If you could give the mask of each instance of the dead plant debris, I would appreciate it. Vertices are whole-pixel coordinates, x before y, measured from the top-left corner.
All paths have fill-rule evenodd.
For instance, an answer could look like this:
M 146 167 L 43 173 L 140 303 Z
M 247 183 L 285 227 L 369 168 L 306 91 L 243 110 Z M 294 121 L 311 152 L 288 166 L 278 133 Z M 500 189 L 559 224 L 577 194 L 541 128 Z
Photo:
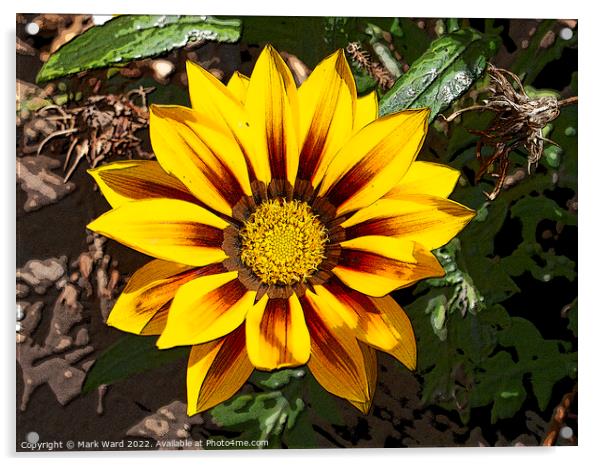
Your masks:
M 146 96 L 155 89 L 141 87 L 122 95 L 97 95 L 87 98 L 82 105 L 74 108 L 57 105 L 49 105 L 39 110 L 38 115 L 46 121 L 56 122 L 56 129 L 45 137 L 37 146 L 37 153 L 40 154 L 48 142 L 55 138 L 67 138 L 68 148 L 63 167 L 65 173 L 64 182 L 68 181 L 81 161 L 84 157 L 92 169 L 108 157 L 137 158 L 148 159 L 152 157 L 152 153 L 145 152 L 142 147 L 142 140 L 135 135 L 137 131 L 148 127 L 148 109 Z
M 489 64 L 487 70 L 491 83 L 487 91 L 491 96 L 482 103 L 459 110 L 447 117 L 442 117 L 448 124 L 462 113 L 473 110 L 494 112 L 494 119 L 485 130 L 468 130 L 480 136 L 476 149 L 476 155 L 481 165 L 476 177 L 477 182 L 487 173 L 498 180 L 492 192 L 484 194 L 491 200 L 495 199 L 505 184 L 510 163 L 509 155 L 512 150 L 522 147 L 526 150 L 528 157 L 527 170 L 530 174 L 532 167 L 537 165 L 543 153 L 544 143 L 556 144 L 543 136 L 543 128 L 560 115 L 560 108 L 577 102 L 577 96 L 558 101 L 553 95 L 534 98 L 528 96 L 518 76 L 507 70 L 498 68 Z M 483 154 L 485 147 L 491 148 L 494 152 L 489 157 Z
M 358 67 L 362 69 L 375 79 L 379 87 L 384 90 L 387 90 L 391 88 L 395 82 L 395 77 L 378 61 L 374 60 L 369 52 L 363 48 L 362 44 L 358 42 L 352 42 L 347 45 L 346 50 L 350 58 Z

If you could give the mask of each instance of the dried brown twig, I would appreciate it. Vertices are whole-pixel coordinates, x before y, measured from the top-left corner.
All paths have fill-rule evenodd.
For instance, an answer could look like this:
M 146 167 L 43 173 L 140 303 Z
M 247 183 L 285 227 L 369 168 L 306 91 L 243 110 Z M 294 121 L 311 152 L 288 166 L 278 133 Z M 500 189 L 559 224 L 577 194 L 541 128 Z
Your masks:
M 571 405 L 577 393 L 577 385 L 575 385 L 571 392 L 564 395 L 559 405 L 555 408 L 548 432 L 542 443 L 545 446 L 555 446 L 560 431 L 564 424 Z
M 90 167 L 94 168 L 107 157 L 148 158 L 152 155 L 145 152 L 141 146 L 142 141 L 135 135 L 136 131 L 148 126 L 148 110 L 146 96 L 155 88 L 145 88 L 141 87 L 122 95 L 99 95 L 89 97 L 81 107 L 69 108 L 56 105 L 49 105 L 39 110 L 38 115 L 46 120 L 56 122 L 56 130 L 46 136 L 37 147 L 38 155 L 52 138 L 69 137 L 69 144 L 63 167 L 66 172 L 64 182 L 68 181 L 82 159 L 87 158 Z M 75 152 L 75 157 L 72 163 L 71 158 Z
M 486 68 L 492 84 L 488 90 L 492 96 L 481 104 L 465 108 L 452 113 L 449 117 L 442 117 L 446 122 L 450 122 L 463 113 L 475 110 L 482 111 L 486 110 L 494 112 L 494 119 L 485 130 L 471 130 L 472 133 L 480 135 L 476 150 L 481 166 L 476 176 L 477 182 L 486 173 L 491 172 L 498 180 L 493 192 L 484 194 L 491 200 L 495 199 L 504 185 L 509 165 L 509 152 L 522 146 L 528 153 L 528 173 L 532 166 L 536 166 L 542 155 L 545 142 L 556 144 L 543 136 L 543 128 L 560 115 L 560 108 L 578 102 L 578 96 L 559 101 L 554 96 L 546 96 L 538 98 L 530 98 L 526 93 L 518 76 L 509 71 L 490 65 Z M 488 157 L 483 156 L 483 147 L 491 147 L 494 153 Z
M 379 62 L 374 60 L 371 56 L 369 52 L 365 50 L 359 42 L 352 42 L 347 45 L 346 49 L 352 61 L 365 71 L 377 81 L 378 86 L 385 90 L 387 90 L 391 88 L 395 82 L 395 77 Z

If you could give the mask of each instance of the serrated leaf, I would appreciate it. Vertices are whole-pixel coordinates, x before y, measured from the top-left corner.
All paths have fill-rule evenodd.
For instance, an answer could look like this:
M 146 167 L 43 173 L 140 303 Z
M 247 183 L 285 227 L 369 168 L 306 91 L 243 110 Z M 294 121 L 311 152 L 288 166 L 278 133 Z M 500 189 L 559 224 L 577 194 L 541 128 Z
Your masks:
M 254 439 L 265 440 L 270 440 L 269 447 L 274 448 L 280 446 L 280 439 L 285 430 L 293 429 L 297 417 L 304 408 L 304 403 L 299 397 L 289 401 L 279 390 L 266 393 L 240 395 L 225 403 L 220 404 L 210 411 L 212 422 L 224 429 L 243 433 L 241 439 L 250 434 Z
M 507 366 L 506 373 L 509 377 L 514 376 L 520 376 L 521 380 L 524 375 L 528 375 L 532 385 L 540 410 L 545 410 L 549 402 L 554 384 L 563 377 L 576 377 L 576 353 L 566 353 L 561 350 L 561 340 L 544 340 L 539 331 L 530 321 L 517 317 L 512 319 L 512 326 L 505 331 L 500 333 L 500 344 L 507 347 L 515 347 L 518 357 L 518 362 Z
M 251 377 L 251 381 L 265 388 L 274 390 L 275 389 L 280 389 L 297 379 L 303 378 L 306 374 L 306 370 L 303 368 L 296 368 L 294 369 L 284 369 L 272 372 L 255 371 Z
M 154 345 L 158 337 L 132 335 L 128 334 L 104 351 L 88 372 L 83 386 L 82 393 L 87 393 L 104 384 L 110 384 L 129 377 L 164 365 L 186 357 L 189 352 L 189 347 L 182 347 L 166 350 L 160 350 Z
M 513 251 L 511 255 L 502 259 L 500 263 L 510 276 L 518 276 L 528 270 L 537 280 L 546 282 L 555 277 L 563 276 L 572 282 L 576 276 L 576 264 L 566 256 L 558 255 L 553 251 L 544 251 L 536 236 L 536 230 L 540 222 L 545 219 L 571 226 L 576 225 L 577 219 L 575 214 L 563 209 L 553 200 L 544 196 L 529 196 L 519 199 L 511 209 L 512 217 L 519 218 L 522 224 L 522 232 L 523 242 Z
M 491 416 L 491 422 L 495 423 L 499 419 L 510 418 L 520 409 L 527 395 L 522 382 L 522 373 L 514 369 L 515 365 L 510 354 L 504 351 L 498 353 L 488 360 L 482 369 L 475 373 L 475 387 L 471 395 L 471 407 L 478 407 L 485 406 L 493 401 Z
M 486 67 L 487 61 L 497 50 L 498 42 L 497 38 L 485 36 L 472 29 L 463 29 L 443 36 L 434 41 L 426 52 L 414 62 L 408 71 L 395 84 L 380 101 L 379 110 L 381 116 L 411 108 L 429 107 L 431 111 L 431 121 L 442 111 L 446 109 L 452 102 L 466 92 L 481 75 Z
M 236 19 L 223 20 L 206 16 L 152 15 L 123 15 L 115 18 L 100 26 L 95 26 L 64 45 L 51 56 L 41 69 L 36 79 L 38 83 L 92 69 L 114 65 L 121 65 L 130 61 L 158 55 L 200 40 L 213 40 L 223 42 L 236 42 L 240 36 L 240 20 Z

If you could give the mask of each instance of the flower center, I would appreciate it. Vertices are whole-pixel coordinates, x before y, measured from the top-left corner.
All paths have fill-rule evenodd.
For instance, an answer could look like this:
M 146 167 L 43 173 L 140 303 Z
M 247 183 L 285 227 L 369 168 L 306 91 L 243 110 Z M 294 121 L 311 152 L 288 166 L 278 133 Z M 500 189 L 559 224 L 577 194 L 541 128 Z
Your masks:
M 328 239 L 327 230 L 313 213 L 308 204 L 304 202 L 280 199 L 264 201 L 245 223 L 239 234 L 242 242 L 241 259 L 266 285 L 289 285 L 306 280 L 314 272 L 325 257 L 325 245 Z

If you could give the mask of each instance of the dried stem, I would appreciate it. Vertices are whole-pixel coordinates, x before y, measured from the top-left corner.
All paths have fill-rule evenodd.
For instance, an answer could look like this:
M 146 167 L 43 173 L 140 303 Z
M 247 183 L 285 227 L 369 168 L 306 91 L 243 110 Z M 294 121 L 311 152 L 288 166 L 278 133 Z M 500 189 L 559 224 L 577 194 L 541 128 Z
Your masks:
M 577 385 L 575 385 L 572 391 L 564 395 L 559 405 L 555 408 L 548 432 L 542 443 L 543 446 L 554 446 L 558 437 L 560 431 L 563 426 L 572 402 L 577 394 Z
M 364 50 L 362 46 L 359 42 L 350 42 L 346 48 L 346 50 L 350 56 L 351 60 L 364 70 L 377 81 L 377 83 L 382 89 L 387 90 L 391 88 L 395 82 L 395 77 L 379 62 L 374 60 L 368 51 Z
M 518 76 L 507 70 L 497 68 L 490 64 L 487 69 L 491 82 L 490 97 L 481 104 L 471 106 L 457 111 L 442 119 L 449 123 L 466 111 L 490 111 L 494 113 L 494 119 L 485 130 L 471 130 L 473 134 L 481 135 L 477 147 L 477 158 L 482 164 L 476 176 L 476 181 L 493 169 L 492 176 L 496 177 L 497 181 L 493 191 L 485 194 L 492 201 L 503 188 L 509 165 L 509 152 L 521 146 L 528 152 L 528 170 L 529 174 L 532 166 L 536 166 L 542 155 L 545 142 L 554 143 L 543 136 L 543 128 L 560 115 L 560 108 L 578 102 L 577 96 L 558 101 L 555 97 L 547 96 L 531 99 L 526 93 Z M 493 155 L 485 157 L 482 152 L 483 147 L 493 148 Z
M 561 107 L 567 106 L 578 103 L 578 96 L 574 96 L 558 101 L 558 106 Z
M 122 157 L 131 158 L 133 154 L 140 158 L 151 158 L 153 153 L 147 153 L 141 149 L 142 140 L 134 134 L 148 125 L 148 116 L 147 95 L 155 89 L 140 87 L 122 95 L 94 95 L 86 99 L 80 107 L 65 107 L 52 104 L 39 110 L 39 117 L 44 120 L 53 120 L 57 129 L 47 136 L 37 147 L 38 155 L 51 138 L 67 136 L 68 147 L 62 169 L 66 172 L 64 183 L 69 180 L 82 159 L 87 159 L 89 166 L 93 168 L 110 157 Z
M 39 155 L 44 145 L 51 139 L 57 136 L 70 134 L 78 131 L 77 130 L 76 128 L 68 128 L 70 129 L 60 130 L 62 131 L 57 131 L 49 135 L 38 145 L 37 154 L 38 155 Z

